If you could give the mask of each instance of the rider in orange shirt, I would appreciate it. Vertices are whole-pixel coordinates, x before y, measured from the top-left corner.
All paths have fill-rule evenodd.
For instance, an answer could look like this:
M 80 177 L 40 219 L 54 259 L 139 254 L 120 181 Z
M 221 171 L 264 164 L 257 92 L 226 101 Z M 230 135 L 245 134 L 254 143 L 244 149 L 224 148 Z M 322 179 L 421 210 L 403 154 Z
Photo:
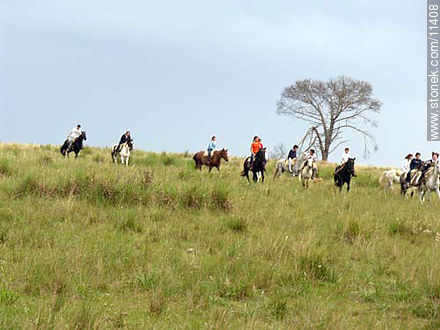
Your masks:
M 252 143 L 251 144 L 251 149 L 250 147 L 251 154 L 250 165 L 254 164 L 253 163 L 254 157 L 258 152 L 259 150 L 263 148 L 263 146 L 261 142 L 261 139 L 257 136 L 255 136 Z

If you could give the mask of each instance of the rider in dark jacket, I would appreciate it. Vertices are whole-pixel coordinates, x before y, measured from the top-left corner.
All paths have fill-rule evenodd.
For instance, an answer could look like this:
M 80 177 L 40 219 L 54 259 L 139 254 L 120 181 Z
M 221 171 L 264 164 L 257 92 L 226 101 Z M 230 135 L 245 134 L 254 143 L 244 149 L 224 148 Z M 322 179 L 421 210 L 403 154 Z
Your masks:
M 421 155 L 418 151 L 415 155 L 415 156 L 411 161 L 410 166 L 410 170 L 409 170 L 407 175 L 406 182 L 408 182 L 409 184 L 411 177 L 411 171 L 415 169 L 420 169 L 423 163 L 421 159 L 420 158 Z
M 118 153 L 119 152 L 122 144 L 127 142 L 131 142 L 132 141 L 130 133 L 130 131 L 128 131 L 122 135 L 119 142 L 117 149 Z

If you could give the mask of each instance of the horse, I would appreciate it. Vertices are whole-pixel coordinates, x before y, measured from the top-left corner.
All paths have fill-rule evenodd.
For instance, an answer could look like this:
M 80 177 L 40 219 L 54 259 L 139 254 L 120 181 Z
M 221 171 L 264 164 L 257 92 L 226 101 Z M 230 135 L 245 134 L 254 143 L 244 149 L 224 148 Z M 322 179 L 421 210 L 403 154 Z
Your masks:
M 306 161 L 306 163 L 305 165 L 300 172 L 299 177 L 303 187 L 307 189 L 309 186 L 309 181 L 312 177 L 314 169 L 314 165 L 313 160 L 314 159 L 310 158 Z
M 133 144 L 131 140 L 129 140 L 126 142 L 121 144 L 121 147 L 118 151 L 118 144 L 113 145 L 111 151 L 111 156 L 114 163 L 116 162 L 117 164 L 117 158 L 118 154 L 120 155 L 121 159 L 121 164 L 126 164 L 127 167 L 129 164 L 129 160 L 130 154 L 133 149 Z
M 202 170 L 203 165 L 208 166 L 209 168 L 209 172 L 211 172 L 212 168 L 215 167 L 219 172 L 219 170 L 221 163 L 221 159 L 223 159 L 227 162 L 229 161 L 228 154 L 228 149 L 224 149 L 220 150 L 217 150 L 212 153 L 211 158 L 209 162 L 208 161 L 207 155 L 205 155 L 205 151 L 201 151 L 194 154 L 193 159 L 195 161 L 195 165 L 196 169 Z
M 439 170 L 437 162 L 435 162 L 433 166 L 433 169 L 431 173 L 430 169 L 425 175 L 425 179 L 420 186 L 420 200 L 423 204 L 425 197 L 425 195 L 428 195 L 428 199 L 429 199 L 429 195 L 432 191 L 436 192 L 440 199 L 440 191 L 439 187 L 440 183 Z
M 277 178 L 281 176 L 283 172 L 288 172 L 288 161 L 284 159 L 279 159 L 276 164 L 276 168 L 273 179 L 275 180 Z M 292 167 L 292 176 L 294 177 L 298 176 L 300 171 L 299 170 L 302 166 L 307 157 L 307 156 L 306 152 L 302 152 L 302 154 L 295 161 Z
M 421 175 L 421 171 L 417 170 L 416 171 L 412 170 L 412 171 L 416 172 L 411 176 L 410 177 L 410 181 L 408 182 L 406 181 L 408 173 L 402 173 L 399 178 L 400 186 L 401 186 L 401 190 L 400 192 L 401 196 L 405 197 L 407 192 L 409 191 L 411 192 L 410 197 L 413 197 L 415 190 L 420 190 L 419 184 L 418 186 L 417 183 Z
M 346 162 L 335 170 L 334 174 L 334 178 L 335 186 L 339 188 L 340 192 L 345 182 L 347 185 L 347 193 L 350 189 L 350 183 L 352 176 L 356 176 L 355 171 L 355 159 L 357 158 L 349 158 L 347 162 Z
M 241 172 L 241 176 L 245 176 L 247 178 L 248 182 L 250 182 L 249 175 L 249 171 L 252 171 L 253 175 L 253 181 L 258 182 L 260 175 L 263 183 L 264 181 L 264 173 L 266 170 L 265 165 L 266 167 L 266 155 L 265 157 L 266 148 L 261 148 L 254 156 L 253 164 L 251 169 L 250 161 L 250 157 L 247 157 L 244 162 L 243 167 L 243 171 Z
M 400 181 L 400 175 L 402 174 L 400 170 L 395 169 L 391 169 L 383 172 L 379 179 L 379 183 L 380 185 L 385 187 L 385 189 L 393 189 L 393 184 L 394 182 L 399 183 Z
M 64 142 L 60 149 L 60 153 L 64 156 L 68 158 L 69 158 L 69 153 L 73 151 L 75 154 L 75 158 L 77 158 L 79 153 L 81 150 L 83 146 L 83 141 L 87 140 L 86 133 L 85 131 L 82 131 L 80 136 L 78 137 L 70 144 L 68 139 Z

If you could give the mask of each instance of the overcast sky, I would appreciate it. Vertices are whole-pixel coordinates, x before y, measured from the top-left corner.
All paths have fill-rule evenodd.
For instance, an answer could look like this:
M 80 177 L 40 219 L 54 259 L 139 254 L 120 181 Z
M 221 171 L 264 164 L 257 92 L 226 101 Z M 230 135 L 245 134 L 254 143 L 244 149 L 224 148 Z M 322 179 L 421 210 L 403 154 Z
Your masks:
M 186 150 L 195 151 L 205 148 L 212 134 L 217 135 L 219 147 L 228 147 L 232 155 L 246 155 L 253 135 L 260 135 L 268 149 L 280 142 L 290 146 L 301 138 L 308 126 L 294 119 L 279 116 L 275 113 L 277 100 L 283 88 L 297 80 L 307 78 L 324 80 L 342 75 L 371 82 L 375 96 L 383 102 L 378 128 L 373 131 L 381 148 L 368 159 L 362 159 L 362 139 L 355 135 L 349 135 L 352 154 L 357 156 L 363 164 L 400 165 L 405 154 L 420 150 L 427 159 L 431 150 L 440 150 L 438 143 L 426 143 L 426 42 L 425 1 L 404 0 L 398 1 L 369 0 L 361 1 L 226 0 L 220 1 L 192 0 L 173 1 L 121 0 L 0 0 L 1 39 L 0 60 L 0 141 L 61 144 L 75 123 L 81 123 L 88 133 L 87 145 L 104 146 L 116 143 L 123 131 L 131 129 L 137 148 L 154 151 L 182 152 Z M 342 147 L 329 158 L 334 161 L 339 160 Z

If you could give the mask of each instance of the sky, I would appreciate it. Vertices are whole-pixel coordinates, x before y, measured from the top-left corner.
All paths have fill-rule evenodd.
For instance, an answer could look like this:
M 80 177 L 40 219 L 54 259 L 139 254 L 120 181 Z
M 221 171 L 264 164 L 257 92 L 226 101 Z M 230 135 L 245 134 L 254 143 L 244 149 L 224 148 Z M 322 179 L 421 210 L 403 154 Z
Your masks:
M 359 1 L 233 0 L 214 1 L 198 0 L 62 0 L 0 0 L 0 141 L 45 144 L 61 144 L 75 124 L 81 123 L 88 136 L 87 145 L 104 147 L 116 143 L 125 130 L 131 130 L 136 148 L 151 151 L 184 152 L 205 149 L 212 134 L 217 136 L 218 146 L 228 148 L 231 156 L 247 155 L 252 137 L 259 134 L 268 150 L 280 143 L 290 146 L 299 141 L 309 126 L 298 119 L 276 115 L 276 103 L 283 88 L 298 80 L 308 78 L 322 80 L 343 76 L 371 82 L 374 96 L 383 102 L 381 112 L 376 118 L 380 125 L 371 131 L 377 139 L 379 150 L 367 159 L 363 158 L 363 140 L 359 135 L 347 134 L 352 155 L 365 164 L 399 166 L 408 152 L 422 151 L 422 158 L 429 158 L 431 150 L 440 150 L 439 142 L 426 142 L 426 14 L 425 1 L 403 0 L 398 2 L 378 0 Z M 343 146 L 330 156 L 330 161 L 339 161 Z

